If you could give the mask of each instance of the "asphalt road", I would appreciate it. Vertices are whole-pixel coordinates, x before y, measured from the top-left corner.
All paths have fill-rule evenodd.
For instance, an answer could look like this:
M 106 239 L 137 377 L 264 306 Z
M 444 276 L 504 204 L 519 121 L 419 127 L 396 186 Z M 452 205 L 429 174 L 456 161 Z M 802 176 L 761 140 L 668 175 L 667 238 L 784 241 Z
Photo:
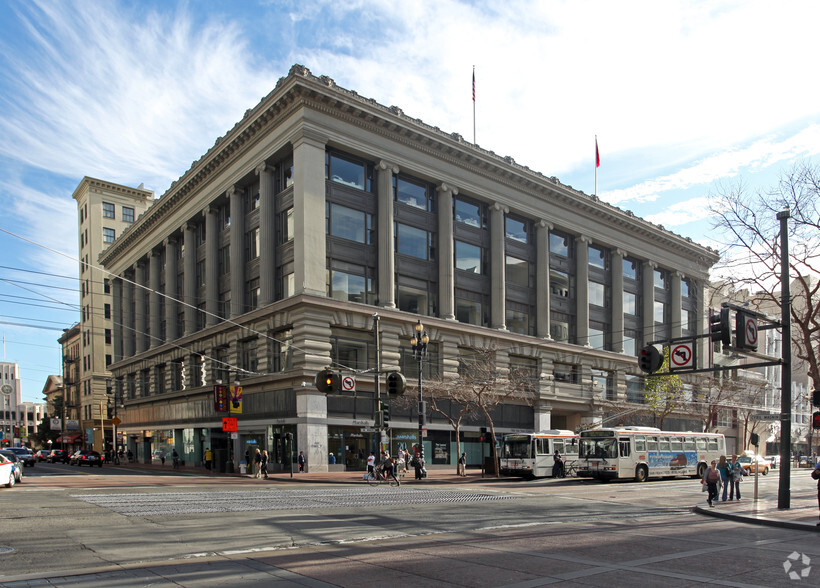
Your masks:
M 702 500 L 699 483 L 690 479 L 658 480 L 640 484 L 584 481 L 490 481 L 466 485 L 427 484 L 400 487 L 262 482 L 246 478 L 165 475 L 111 467 L 80 469 L 61 464 L 40 464 L 27 470 L 24 482 L 12 489 L 1 489 L 0 562 L 0 579 L 26 574 L 83 573 L 91 569 L 248 560 L 272 562 L 267 564 L 333 585 L 360 585 L 361 577 L 345 581 L 326 566 L 343 558 L 350 572 L 373 563 L 367 556 L 386 550 L 378 569 L 390 569 L 393 561 L 402 574 L 418 574 L 422 567 L 404 571 L 402 553 L 421 550 L 431 561 L 456 557 L 462 578 L 443 567 L 440 576 L 419 576 L 407 581 L 415 585 L 424 577 L 433 584 L 474 585 L 472 562 L 491 557 L 493 566 L 474 580 L 485 585 L 540 585 L 560 579 L 586 585 L 628 585 L 639 578 L 642 586 L 655 583 L 694 585 L 710 579 L 724 579 L 732 585 L 776 585 L 789 583 L 783 564 L 794 550 L 820 561 L 820 546 L 800 532 L 756 527 L 702 517 L 691 512 L 692 505 Z M 777 493 L 777 477 L 770 475 L 760 480 L 760 495 Z M 628 575 L 607 578 L 616 569 L 628 570 Z M 745 497 L 751 497 L 752 484 L 744 484 Z M 513 563 L 526 551 L 528 563 Z M 795 477 L 793 487 L 811 482 Z M 305 569 L 306 561 L 314 561 L 315 568 Z M 727 578 L 730 568 L 738 577 Z

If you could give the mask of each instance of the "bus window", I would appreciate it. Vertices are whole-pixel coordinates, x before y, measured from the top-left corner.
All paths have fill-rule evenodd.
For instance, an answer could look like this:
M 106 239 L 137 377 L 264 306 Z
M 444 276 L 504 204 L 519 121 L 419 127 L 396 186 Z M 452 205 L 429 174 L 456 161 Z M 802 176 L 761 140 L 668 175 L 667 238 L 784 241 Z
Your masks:
M 697 450 L 700 451 L 706 451 L 707 447 L 707 443 L 705 438 L 697 438 L 696 441 Z
M 534 457 L 530 454 L 532 449 L 528 438 L 525 437 L 518 436 L 514 438 L 508 437 L 504 439 L 504 446 L 503 455 L 508 458 L 529 458 Z
M 657 451 L 658 449 L 658 442 L 657 437 L 653 436 L 654 437 L 647 437 L 647 449 L 650 451 Z
M 563 440 L 554 439 L 553 442 L 553 447 L 554 451 L 558 451 L 560 455 L 564 455 L 564 444 Z
M 670 440 L 670 450 L 675 451 L 682 451 L 683 447 L 682 445 L 682 441 L 680 437 L 671 437 Z
M 564 441 L 565 445 L 565 453 L 573 455 L 578 454 L 579 451 L 578 446 L 578 441 L 577 437 L 572 439 L 567 439 Z
M 620 438 L 619 443 L 620 457 L 630 457 L 630 442 L 628 438 Z
M 695 443 L 694 439 L 690 437 L 686 437 L 684 440 L 684 450 L 687 451 L 695 451 L 696 449 Z
M 549 455 L 549 440 L 544 438 L 537 439 L 538 447 L 538 454 Z
M 708 438 L 707 447 L 708 445 L 708 450 L 713 451 L 718 451 L 718 439 L 716 438 Z
M 635 436 L 635 446 L 636 452 L 642 452 L 646 451 L 646 440 L 644 436 Z
M 660 451 L 669 451 L 670 449 L 670 445 L 669 438 L 667 438 L 661 437 L 660 439 L 659 437 L 659 442 L 658 446 Z
M 718 439 L 719 445 L 719 450 L 721 453 L 725 453 L 725 438 L 722 437 Z

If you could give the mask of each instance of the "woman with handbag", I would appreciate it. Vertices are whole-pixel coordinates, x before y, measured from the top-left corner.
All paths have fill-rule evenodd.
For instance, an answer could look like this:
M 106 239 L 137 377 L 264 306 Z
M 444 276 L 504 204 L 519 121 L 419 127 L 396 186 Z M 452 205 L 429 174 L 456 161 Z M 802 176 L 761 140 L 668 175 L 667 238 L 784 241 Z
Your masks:
M 707 502 L 710 507 L 714 507 L 713 501 L 718 500 L 719 487 L 721 480 L 721 474 L 717 467 L 717 460 L 712 460 L 710 468 L 706 470 L 702 479 L 702 483 L 706 485 L 708 493 Z

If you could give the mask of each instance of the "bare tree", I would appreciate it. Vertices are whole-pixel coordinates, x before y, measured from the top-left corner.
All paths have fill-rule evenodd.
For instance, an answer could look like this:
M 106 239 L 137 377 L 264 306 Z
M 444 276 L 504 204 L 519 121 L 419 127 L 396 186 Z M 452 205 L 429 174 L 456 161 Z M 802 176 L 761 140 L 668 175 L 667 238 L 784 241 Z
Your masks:
M 669 373 L 669 350 L 667 346 L 664 350 L 664 361 L 658 372 L 645 378 L 644 395 L 647 406 L 657 422 L 657 427 L 662 429 L 665 418 L 685 404 L 684 393 L 684 386 L 679 376 Z
M 778 212 L 788 208 L 791 214 L 788 227 L 790 273 L 792 277 L 790 309 L 792 329 L 792 343 L 796 358 L 806 364 L 808 376 L 815 389 L 820 389 L 820 283 L 817 277 L 820 271 L 820 168 L 809 164 L 799 164 L 782 175 L 777 186 L 766 192 L 750 192 L 743 182 L 721 187 L 711 197 L 710 210 L 715 220 L 716 234 L 723 236 L 722 261 L 714 268 L 738 290 L 748 288 L 754 295 L 753 306 L 763 310 L 780 307 L 780 268 L 779 223 L 776 217 Z
M 439 414 L 447 420 L 455 432 L 456 442 L 456 457 L 461 456 L 461 439 L 460 428 L 464 419 L 475 412 L 477 408 L 470 394 L 465 394 L 463 389 L 444 381 L 439 380 L 435 381 L 427 381 L 424 390 L 430 399 L 429 406 L 431 410 Z M 442 401 L 449 400 L 446 404 Z

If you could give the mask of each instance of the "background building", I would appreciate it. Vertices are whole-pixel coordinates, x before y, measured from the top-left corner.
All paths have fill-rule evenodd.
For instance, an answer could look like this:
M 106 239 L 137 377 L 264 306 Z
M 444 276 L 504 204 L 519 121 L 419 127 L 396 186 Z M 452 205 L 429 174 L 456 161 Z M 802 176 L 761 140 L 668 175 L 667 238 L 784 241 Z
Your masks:
M 71 381 L 71 386 L 76 386 L 77 392 L 70 401 L 72 409 L 76 407 L 83 443 L 99 451 L 104 450 L 104 432 L 109 430 L 107 442 L 111 442 L 110 424 L 107 419 L 106 380 L 111 377 L 108 369 L 113 357 L 110 285 L 105 275 L 96 265 L 96 261 L 102 251 L 112 243 L 151 203 L 154 193 L 138 188 L 130 188 L 113 183 L 85 177 L 74 191 L 73 198 L 77 201 L 79 226 L 80 291 L 81 319 L 79 324 L 80 350 L 76 359 L 79 371 L 77 379 Z
M 198 463 L 206 447 L 215 450 L 217 467 L 255 447 L 268 448 L 281 468 L 302 449 L 312 470 L 326 469 L 330 461 L 356 468 L 377 445 L 374 375 L 363 373 L 381 366 L 402 371 L 412 384 L 419 370 L 409 345 L 417 319 L 423 320 L 431 339 L 422 368 L 424 378 L 455 378 L 478 349 L 492 349 L 500 367 L 531 372 L 533 399 L 514 399 L 493 411 L 496 433 L 578 427 L 600 420 L 605 402 L 626 402 L 643 387 L 634 354 L 646 342 L 702 332 L 704 318 L 703 288 L 717 253 L 531 170 L 410 117 L 396 107 L 385 107 L 295 65 L 268 96 L 252 109 L 99 257 L 112 274 L 113 362 L 110 367 L 126 405 L 120 416 L 130 447 L 144 460 L 155 450 L 176 448 L 186 461 Z M 215 410 L 214 385 L 238 381 L 243 387 L 237 439 L 222 431 L 221 413 Z M 418 443 L 416 404 L 396 402 L 388 420 L 391 448 Z M 444 419 L 429 414 L 425 446 L 434 463 L 453 463 L 454 434 Z M 355 393 L 327 397 L 313 388 L 313 376 L 328 365 L 356 377 Z M 463 426 L 465 449 L 477 452 L 480 419 L 474 418 Z M 379 355 L 373 329 L 373 314 L 379 313 Z M 288 432 L 295 436 L 295 447 L 284 443 Z M 703 344 L 697 358 L 708 357 Z
M 29 436 L 34 433 L 45 412 L 45 404 L 39 403 L 23 402 L 21 384 L 18 364 L 10 362 L 0 362 L 0 434 L 3 446 L 20 446 L 29 444 Z

